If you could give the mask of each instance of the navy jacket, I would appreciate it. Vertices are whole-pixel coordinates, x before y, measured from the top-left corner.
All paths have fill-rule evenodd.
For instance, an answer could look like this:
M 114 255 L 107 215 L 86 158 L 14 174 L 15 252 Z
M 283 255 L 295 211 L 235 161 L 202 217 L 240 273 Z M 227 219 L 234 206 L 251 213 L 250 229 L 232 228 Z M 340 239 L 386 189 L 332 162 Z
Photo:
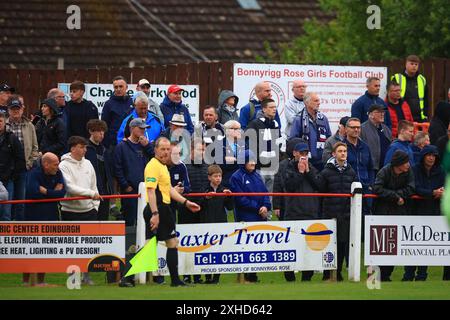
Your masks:
M 188 109 L 185 104 L 181 102 L 177 104 L 173 102 L 166 96 L 160 106 L 162 112 L 164 116 L 164 127 L 167 128 L 171 127 L 169 121 L 171 121 L 173 116 L 175 113 L 184 115 L 184 119 L 187 125 L 186 128 L 192 135 L 194 132 L 194 128 L 190 114 Z
M 190 193 L 190 183 L 187 169 L 186 165 L 182 162 L 179 162 L 181 163 L 172 166 L 168 166 L 168 168 L 171 178 L 171 183 L 172 187 L 175 187 L 180 181 L 183 185 L 184 189 L 184 193 Z
M 392 157 L 396 150 L 400 150 L 403 151 L 408 154 L 411 167 L 415 166 L 415 159 L 413 150 L 411 147 L 411 143 L 407 141 L 394 140 L 386 153 L 384 165 L 390 164 Z
M 350 165 L 356 173 L 358 180 L 363 184 L 364 192 L 368 192 L 370 186 L 374 183 L 375 179 L 375 174 L 373 162 L 370 149 L 366 143 L 359 138 L 356 147 L 345 139 L 344 142 L 348 145 L 347 154 L 348 152 L 347 160 Z
M 361 124 L 368 120 L 368 111 L 371 105 L 376 104 L 384 106 L 386 110 L 385 115 L 384 123 L 391 129 L 392 125 L 389 112 L 388 112 L 386 102 L 378 96 L 370 95 L 367 91 L 353 103 L 351 107 L 351 117 L 355 117 L 361 120 Z
M 88 121 L 92 119 L 99 119 L 98 108 L 90 101 L 84 99 L 79 103 L 72 101 L 67 102 L 63 112 L 66 125 L 67 137 L 76 136 L 81 136 L 88 139 L 90 135 L 88 131 L 86 126 Z
M 432 145 L 429 145 L 424 147 L 420 153 L 419 161 L 413 168 L 415 180 L 416 193 L 421 196 L 427 198 L 423 200 L 415 200 L 415 204 L 416 214 L 421 215 L 441 215 L 440 199 L 433 199 L 433 190 L 443 187 L 445 183 L 445 173 L 443 169 L 440 165 L 440 159 L 438 155 L 438 148 Z M 424 158 L 427 153 L 434 153 L 436 156 L 436 160 L 435 164 L 431 169 L 429 173 L 425 170 L 423 163 Z
M 255 119 L 258 114 L 262 110 L 261 101 L 259 101 L 255 99 L 251 99 L 249 103 L 243 106 L 240 111 L 239 117 L 239 121 L 241 125 L 241 130 L 245 130 L 250 122 Z M 250 117 L 250 102 L 252 102 L 253 103 L 255 107 L 255 111 L 252 117 Z M 275 119 L 280 125 L 280 131 L 281 129 L 281 121 L 277 110 L 275 117 Z
M 60 170 L 54 175 L 46 175 L 40 165 L 31 170 L 28 174 L 26 188 L 26 199 L 42 199 L 61 198 L 65 196 L 66 192 L 63 176 Z M 26 204 L 25 215 L 27 221 L 55 221 L 59 220 L 58 206 L 58 202 L 49 202 L 47 203 L 36 203 Z M 39 192 L 39 186 L 41 186 L 47 189 L 47 195 L 44 195 Z M 54 190 L 57 184 L 63 184 L 63 189 L 58 191 Z
M 319 111 L 315 122 L 313 121 L 306 108 L 304 108 L 295 118 L 293 122 L 289 136 L 289 140 L 295 137 L 299 137 L 308 143 L 310 152 L 310 161 L 314 166 L 314 167 L 320 171 L 323 169 L 322 156 L 326 141 L 332 134 L 327 117 Z
M 136 153 L 131 141 L 127 140 L 121 142 L 116 148 L 114 154 L 115 177 L 117 178 L 121 190 L 123 190 L 130 186 L 137 191 L 139 183 L 144 181 L 144 173 L 145 167 L 154 154 L 153 146 L 150 142 L 145 148 L 141 146 L 140 152 Z
M 87 151 L 85 155 L 85 158 L 90 161 L 94 168 L 96 174 L 97 186 L 98 190 L 101 195 L 111 194 L 114 189 L 113 186 L 113 179 L 111 174 L 112 170 L 111 169 L 112 165 L 109 160 L 105 155 L 106 148 L 102 144 L 98 147 L 102 149 L 102 155 L 97 155 L 96 147 L 89 139 L 89 143 L 87 146 Z M 99 166 L 99 156 L 103 157 L 105 173 L 101 174 Z M 102 181 L 104 176 L 106 176 L 106 181 Z
M 248 222 L 257 221 L 265 221 L 259 214 L 259 210 L 263 205 L 269 210 L 271 210 L 271 204 L 269 196 L 234 196 L 236 221 L 244 221 Z M 268 191 L 260 175 L 255 170 L 250 173 L 245 169 L 244 165 L 240 165 L 240 168 L 230 177 L 230 183 L 231 191 L 236 193 L 243 192 L 263 192 L 267 193 Z
M 107 123 L 108 130 L 105 134 L 105 138 L 103 143 L 107 148 L 111 145 L 116 145 L 117 143 L 116 139 L 118 131 L 121 125 L 123 120 L 131 111 L 133 107 L 133 102 L 131 97 L 127 95 L 120 97 L 113 95 L 106 101 L 101 115 L 101 119 Z

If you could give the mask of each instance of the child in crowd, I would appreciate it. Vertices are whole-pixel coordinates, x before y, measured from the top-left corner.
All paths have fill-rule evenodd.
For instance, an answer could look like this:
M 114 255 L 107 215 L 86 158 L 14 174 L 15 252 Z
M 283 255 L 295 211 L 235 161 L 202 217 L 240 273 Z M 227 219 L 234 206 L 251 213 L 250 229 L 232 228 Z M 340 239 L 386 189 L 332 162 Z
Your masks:
M 233 198 L 230 196 L 206 196 L 201 200 L 200 223 L 227 223 L 227 210 L 232 210 L 233 206 Z M 219 165 L 210 165 L 208 168 L 208 174 L 209 186 L 206 188 L 205 193 L 232 193 L 229 189 L 224 188 L 222 184 L 222 171 Z M 206 284 L 217 284 L 219 281 L 220 274 L 215 274 L 211 275 L 206 275 Z

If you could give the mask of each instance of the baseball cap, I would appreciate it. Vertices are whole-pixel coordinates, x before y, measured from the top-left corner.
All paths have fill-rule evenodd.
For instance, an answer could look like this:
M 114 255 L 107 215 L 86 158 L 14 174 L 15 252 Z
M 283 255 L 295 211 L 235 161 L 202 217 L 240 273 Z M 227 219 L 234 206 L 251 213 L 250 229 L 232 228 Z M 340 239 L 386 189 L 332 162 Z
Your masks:
M 296 144 L 294 148 L 294 151 L 301 152 L 305 151 L 309 151 L 309 149 L 308 144 L 304 142 L 299 142 L 301 143 Z
M 381 111 L 385 111 L 385 107 L 381 105 L 374 104 L 370 106 L 368 112 L 369 114 L 374 111 L 376 110 Z
M 13 107 L 21 108 L 22 106 L 22 104 L 20 100 L 18 99 L 12 99 L 8 101 L 7 107 L 10 108 L 15 108 Z
M 180 91 L 184 91 L 185 90 L 180 87 L 181 86 L 176 85 L 172 85 L 170 86 L 169 86 L 168 90 L 168 94 L 173 93 Z
M 0 85 L 0 92 L 7 91 L 12 92 L 10 93 L 14 93 L 15 92 L 15 88 L 9 86 L 8 84 L 4 83 Z
M 150 126 L 146 124 L 145 120 L 144 120 L 140 118 L 135 118 L 130 122 L 129 127 L 138 127 L 144 129 L 149 128 L 147 127 L 151 127 Z
M 150 84 L 148 80 L 146 79 L 141 79 L 140 81 L 139 79 L 138 85 L 140 86 L 145 85 L 149 85 L 150 87 Z

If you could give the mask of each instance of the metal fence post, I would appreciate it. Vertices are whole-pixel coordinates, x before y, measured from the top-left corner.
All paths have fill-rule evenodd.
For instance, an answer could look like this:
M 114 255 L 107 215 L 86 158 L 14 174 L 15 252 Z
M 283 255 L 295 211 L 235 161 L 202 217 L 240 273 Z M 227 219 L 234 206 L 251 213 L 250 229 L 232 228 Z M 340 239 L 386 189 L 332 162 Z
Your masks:
M 350 281 L 357 282 L 361 281 L 360 280 L 361 248 L 361 236 L 362 202 L 362 186 L 360 182 L 353 182 L 351 187 L 351 191 L 353 195 L 351 199 L 350 218 L 350 233 L 349 254 L 349 258 L 348 277 Z

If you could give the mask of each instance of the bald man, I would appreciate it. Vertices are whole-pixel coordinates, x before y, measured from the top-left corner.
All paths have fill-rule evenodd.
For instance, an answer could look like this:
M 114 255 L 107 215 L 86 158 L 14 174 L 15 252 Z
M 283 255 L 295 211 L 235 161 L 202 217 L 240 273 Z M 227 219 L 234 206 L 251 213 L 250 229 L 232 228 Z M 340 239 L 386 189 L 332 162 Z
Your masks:
M 28 181 L 26 191 L 26 199 L 43 199 L 62 198 L 66 194 L 64 180 L 61 172 L 58 167 L 59 163 L 59 159 L 55 154 L 48 152 L 43 155 L 41 159 L 41 165 L 34 168 L 28 173 Z M 35 203 L 27 204 L 25 208 L 25 221 L 59 221 L 58 202 L 50 202 L 48 203 Z M 45 283 L 45 273 L 38 273 L 36 286 L 47 287 L 55 286 Z M 24 273 L 23 276 L 23 285 L 30 285 L 30 274 Z
M 250 100 L 248 104 L 247 104 L 241 108 L 239 117 L 239 121 L 241 125 L 241 129 L 245 130 L 250 122 L 257 117 L 262 116 L 262 111 L 261 102 L 266 99 L 271 99 L 272 97 L 271 91 L 271 87 L 269 82 L 261 82 L 257 83 L 254 89 L 256 98 Z M 280 117 L 277 110 L 275 120 L 281 125 Z
M 292 94 L 293 94 L 292 98 L 287 101 L 284 112 L 286 121 L 286 126 L 285 130 L 286 136 L 289 136 L 292 125 L 295 118 L 303 109 L 305 106 L 304 101 L 303 101 L 307 86 L 303 80 L 294 80 L 292 87 Z

